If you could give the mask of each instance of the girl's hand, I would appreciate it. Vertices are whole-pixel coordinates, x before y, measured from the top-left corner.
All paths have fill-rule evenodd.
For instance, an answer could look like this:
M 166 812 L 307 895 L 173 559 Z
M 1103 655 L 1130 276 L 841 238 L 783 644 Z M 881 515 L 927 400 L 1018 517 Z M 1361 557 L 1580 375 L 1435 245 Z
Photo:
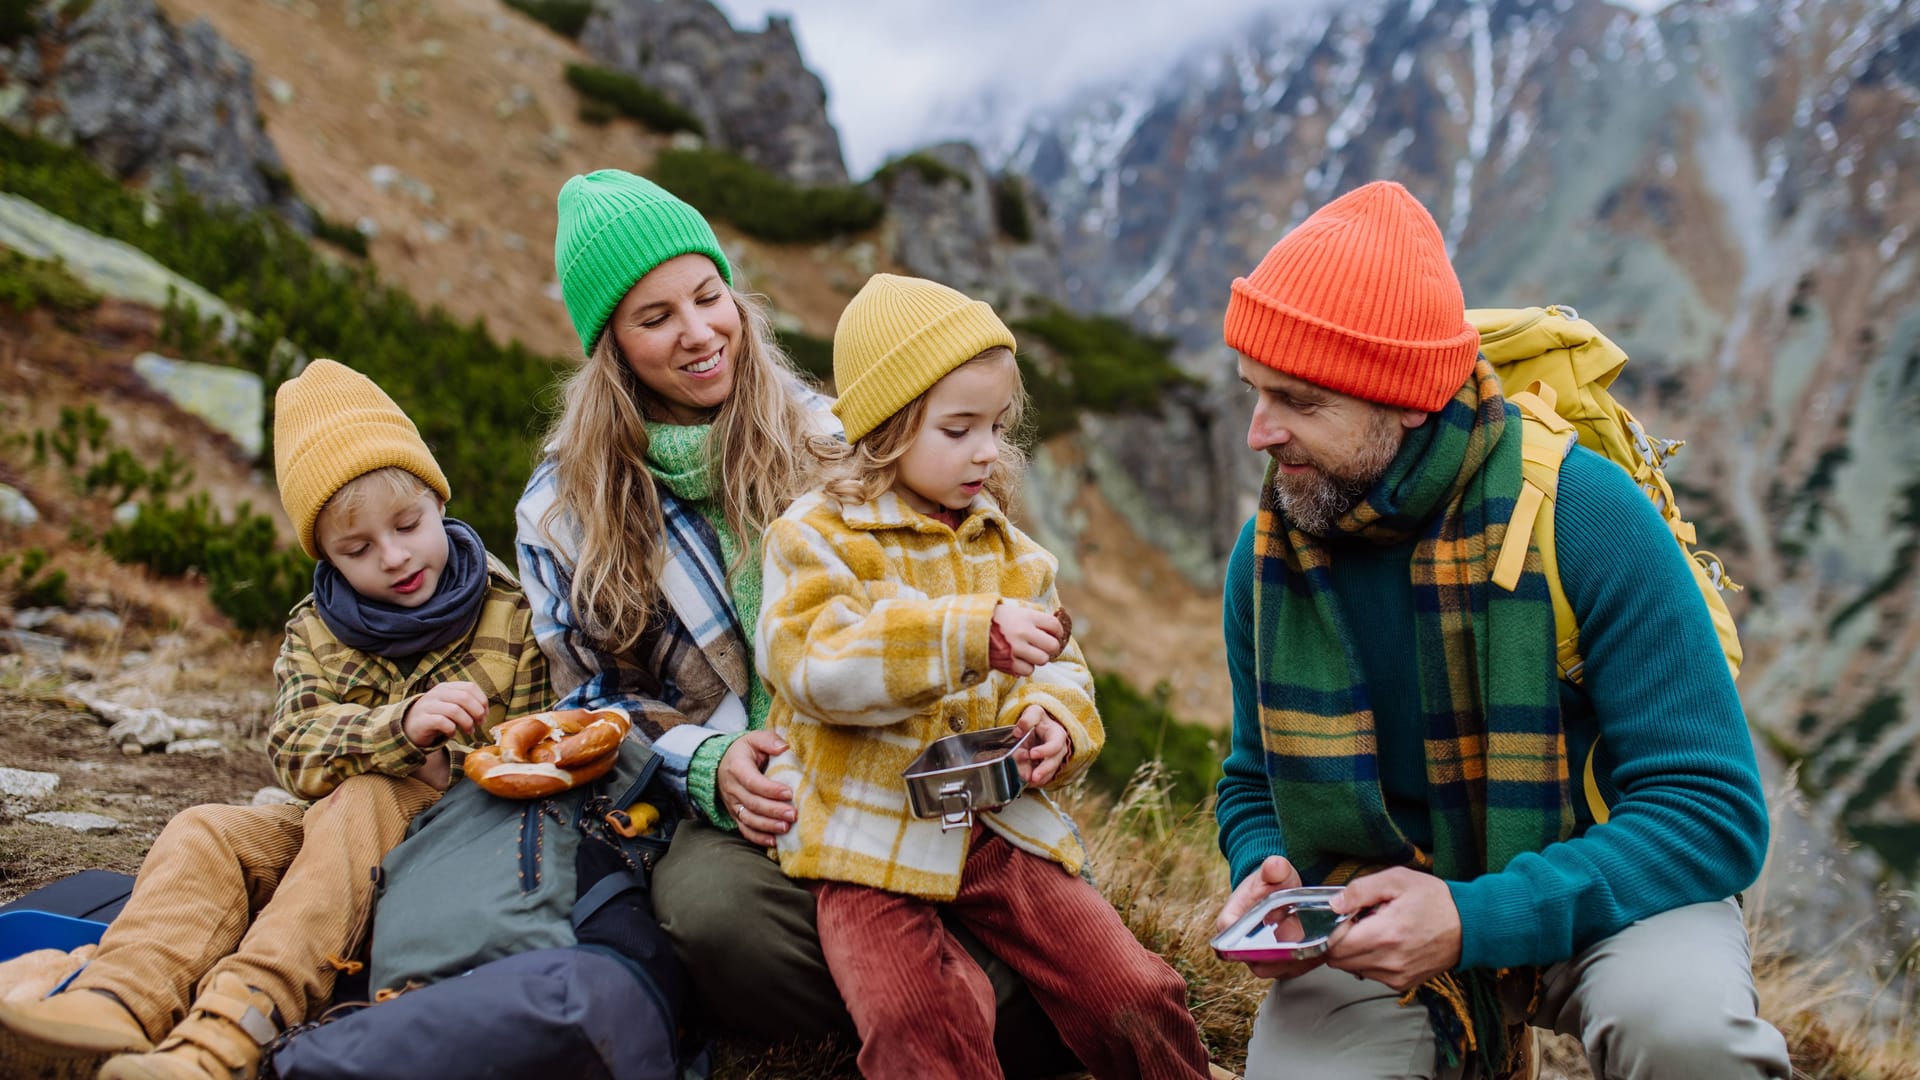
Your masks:
M 1004 601 L 996 606 L 992 618 L 992 629 L 1006 644 L 1009 655 L 1003 667 L 994 657 L 996 668 L 1014 676 L 1031 675 L 1034 669 L 1055 659 L 1065 647 L 1065 630 L 1052 614 L 1040 612 L 1020 604 Z
M 1032 786 L 1042 787 L 1056 778 L 1070 755 L 1072 748 L 1070 736 L 1064 727 L 1039 705 L 1029 705 L 1022 712 L 1015 725 L 1017 731 L 1023 736 L 1031 730 L 1035 733 L 1031 742 L 1016 752 L 1016 765 L 1023 780 Z
M 771 757 L 786 751 L 788 745 L 772 731 L 749 731 L 736 739 L 723 755 L 717 771 L 716 788 L 719 800 L 733 818 L 742 836 L 763 847 L 773 847 L 778 835 L 787 831 L 795 817 L 790 788 L 765 776 L 765 769 Z

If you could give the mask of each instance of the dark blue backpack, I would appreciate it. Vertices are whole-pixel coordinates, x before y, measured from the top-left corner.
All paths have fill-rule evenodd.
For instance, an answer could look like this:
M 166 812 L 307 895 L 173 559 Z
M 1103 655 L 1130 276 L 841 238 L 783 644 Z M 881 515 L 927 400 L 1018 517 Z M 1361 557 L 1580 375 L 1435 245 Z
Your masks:
M 350 1003 L 282 1036 L 271 1050 L 273 1068 L 283 1080 L 378 1080 L 436 1076 L 497 1078 L 606 1077 L 622 1080 L 676 1080 L 681 1076 L 680 1021 L 688 995 L 687 978 L 651 908 L 648 874 L 668 842 L 663 831 L 630 836 L 625 810 L 643 801 L 670 808 L 670 796 L 655 778 L 659 759 L 630 741 L 613 771 L 592 784 L 534 801 L 502 800 L 463 780 L 413 822 L 407 839 L 383 861 L 372 939 L 371 983 L 380 1004 Z

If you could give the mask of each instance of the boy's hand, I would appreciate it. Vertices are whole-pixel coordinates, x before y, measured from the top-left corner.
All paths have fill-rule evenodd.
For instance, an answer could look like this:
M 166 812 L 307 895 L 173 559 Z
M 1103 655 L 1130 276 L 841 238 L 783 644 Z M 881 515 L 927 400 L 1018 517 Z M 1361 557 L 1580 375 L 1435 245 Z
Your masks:
M 416 769 L 412 775 L 416 778 L 431 785 L 435 790 L 444 792 L 449 785 L 451 777 L 451 757 L 449 751 L 443 747 L 429 753 L 424 763 Z
M 403 720 L 403 733 L 412 744 L 423 749 L 432 749 L 457 733 L 471 735 L 476 725 L 484 721 L 488 710 L 488 698 L 477 684 L 470 682 L 449 682 L 434 686 L 419 697 L 410 705 Z
M 992 630 L 1006 645 L 1006 656 L 1001 656 L 990 646 L 990 660 L 996 669 L 1017 676 L 1031 675 L 1034 669 L 1055 659 L 1065 647 L 1065 630 L 1054 615 L 1040 612 L 1017 603 L 1003 602 L 996 606 L 992 619 Z
M 1042 787 L 1056 778 L 1070 755 L 1072 748 L 1070 736 L 1064 727 L 1039 705 L 1029 705 L 1022 712 L 1014 727 L 1022 736 L 1031 730 L 1035 733 L 1031 742 L 1016 752 L 1016 766 L 1023 780 L 1034 787 Z

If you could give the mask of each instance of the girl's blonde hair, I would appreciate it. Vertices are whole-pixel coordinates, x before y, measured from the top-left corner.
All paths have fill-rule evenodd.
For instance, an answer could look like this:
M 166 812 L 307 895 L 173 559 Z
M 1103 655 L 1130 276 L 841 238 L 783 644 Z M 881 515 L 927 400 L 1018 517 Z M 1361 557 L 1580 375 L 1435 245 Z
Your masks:
M 891 488 L 897 480 L 898 461 L 907 452 L 922 427 L 931 386 L 851 445 L 837 440 L 814 438 L 807 447 L 820 464 L 820 485 L 826 494 L 844 507 L 870 501 Z M 1003 362 L 1013 370 L 1013 395 L 999 437 L 999 455 L 983 486 L 1003 510 L 1009 510 L 1026 466 L 1026 457 L 1014 438 L 1021 432 L 1027 397 L 1012 350 L 997 345 L 970 358 L 952 370 L 957 371 L 976 364 Z
M 539 524 L 551 543 L 561 519 L 572 517 L 578 538 L 569 599 L 583 631 L 614 652 L 632 648 L 661 609 L 658 582 L 665 555 L 661 501 L 645 459 L 649 442 L 644 422 L 660 418 L 657 400 L 627 365 L 613 334 L 603 327 L 586 362 L 562 384 L 562 410 L 546 436 L 555 467 L 557 496 Z M 813 464 L 801 450 L 815 425 L 799 392 L 804 384 L 773 337 L 770 321 L 758 299 L 728 287 L 744 328 L 731 393 L 717 409 L 706 445 L 707 464 L 727 525 L 741 541 L 740 553 L 728 573 L 759 557 L 759 535 L 809 484 Z

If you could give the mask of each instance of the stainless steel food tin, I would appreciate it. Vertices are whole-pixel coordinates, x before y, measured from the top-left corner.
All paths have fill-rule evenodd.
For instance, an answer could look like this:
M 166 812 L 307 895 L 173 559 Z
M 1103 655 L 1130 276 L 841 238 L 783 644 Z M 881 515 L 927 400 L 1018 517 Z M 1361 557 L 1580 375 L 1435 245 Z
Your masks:
M 1340 887 L 1310 886 L 1276 891 L 1251 908 L 1229 928 L 1212 938 L 1211 947 L 1224 959 L 1245 962 L 1267 962 L 1311 959 L 1327 953 L 1335 928 L 1357 916 L 1339 915 L 1331 910 L 1331 901 L 1345 890 Z
M 1009 726 L 955 734 L 935 741 L 913 761 L 903 773 L 913 814 L 922 819 L 940 818 L 942 831 L 973 826 L 975 811 L 992 810 L 1012 802 L 1025 789 L 1015 761 L 1015 753 L 1032 735 L 1020 736 L 1015 727 Z

